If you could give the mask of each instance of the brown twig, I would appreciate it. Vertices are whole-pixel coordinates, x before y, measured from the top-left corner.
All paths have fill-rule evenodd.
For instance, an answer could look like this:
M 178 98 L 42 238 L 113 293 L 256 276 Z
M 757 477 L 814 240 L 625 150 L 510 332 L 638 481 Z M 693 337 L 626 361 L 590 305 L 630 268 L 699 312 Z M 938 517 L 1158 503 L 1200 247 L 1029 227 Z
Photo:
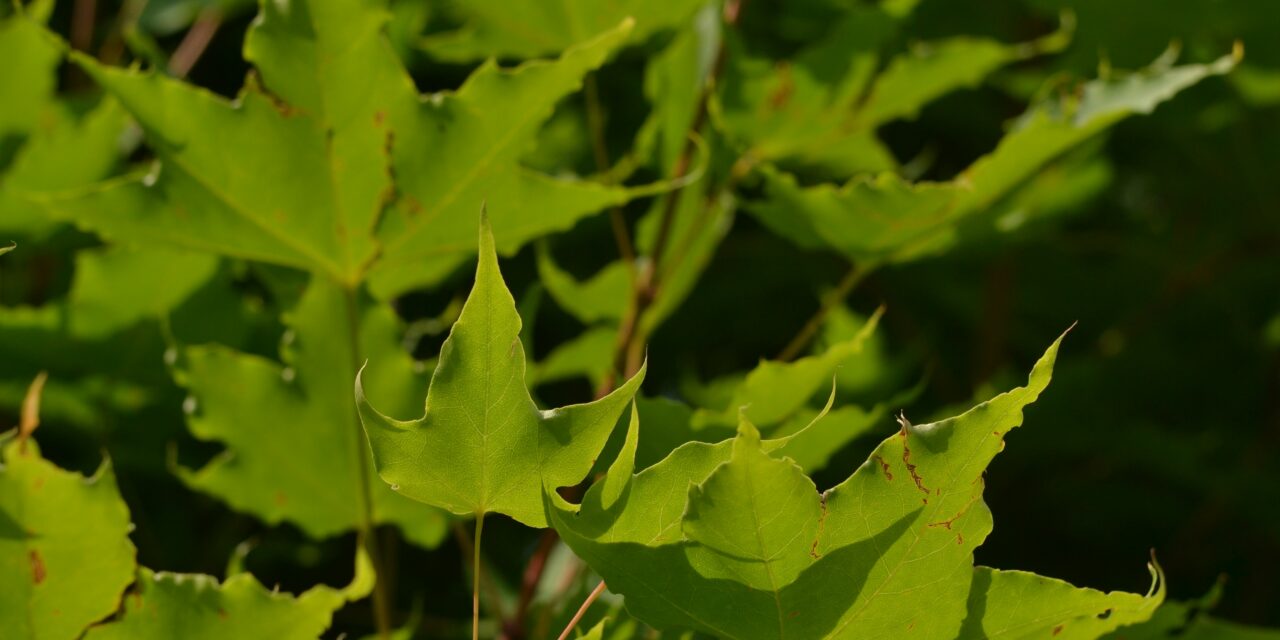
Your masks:
M 604 115 L 595 73 L 587 76 L 584 82 L 587 122 L 590 134 L 594 159 L 598 171 L 602 173 L 609 170 L 609 159 L 604 130 Z M 621 257 L 629 269 L 634 269 L 636 254 L 621 209 L 615 206 L 610 209 L 611 229 Z
M 185 78 L 204 53 L 212 39 L 220 27 L 223 17 L 220 9 L 210 7 L 202 10 L 170 58 L 168 67 L 169 71 L 174 77 Z
M 678 184 L 666 193 L 656 238 L 648 260 L 633 276 L 632 296 L 615 342 L 613 364 L 595 393 L 601 398 L 615 388 L 619 371 L 629 378 L 639 369 L 640 359 L 636 354 L 643 354 L 643 338 L 637 330 L 642 316 L 655 301 L 661 282 L 661 267 L 672 232 L 675 216 L 684 184 Z M 711 95 L 724 69 L 727 49 L 722 39 L 719 46 L 709 75 L 701 91 L 685 143 L 675 163 L 670 179 L 677 182 L 688 175 L 698 143 L 696 136 L 707 120 Z M 737 25 L 743 0 L 728 0 L 723 11 L 724 22 L 730 26 Z
M 536 592 L 547 565 L 547 561 L 558 540 L 558 535 L 554 529 L 546 529 L 543 533 L 535 550 L 525 568 L 522 578 L 522 583 L 516 610 L 512 617 L 504 626 L 504 636 L 510 639 L 517 639 L 525 637 L 524 627 L 527 620 L 528 611 Z
M 827 293 L 818 309 L 802 328 L 779 353 L 775 360 L 786 362 L 795 359 L 810 342 L 834 307 L 843 302 L 857 285 L 858 285 L 873 268 L 854 265 L 837 285 L 834 289 Z
M 565 640 L 576 626 L 589 608 L 600 595 L 607 587 L 606 583 L 602 581 L 588 596 L 570 621 L 560 635 L 558 640 Z

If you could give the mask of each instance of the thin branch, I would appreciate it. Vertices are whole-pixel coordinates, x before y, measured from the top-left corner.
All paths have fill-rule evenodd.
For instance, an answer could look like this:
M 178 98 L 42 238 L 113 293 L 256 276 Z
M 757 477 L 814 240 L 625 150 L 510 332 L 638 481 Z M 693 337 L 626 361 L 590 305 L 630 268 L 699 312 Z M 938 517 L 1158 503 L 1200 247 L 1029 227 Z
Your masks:
M 96 22 L 97 0 L 76 0 L 73 6 L 71 24 L 69 36 L 69 41 L 71 48 L 88 53 L 92 45 L 94 27 Z
M 594 159 L 598 171 L 602 173 L 608 171 L 610 162 L 605 137 L 604 113 L 595 72 L 585 77 L 584 84 L 587 122 L 590 134 Z M 609 211 L 612 231 L 620 256 L 629 269 L 634 269 L 636 253 L 620 207 L 614 206 Z
M 810 342 L 834 307 L 842 303 L 848 296 L 873 268 L 854 265 L 835 288 L 827 293 L 817 311 L 777 356 L 776 360 L 785 362 L 796 358 Z
M 540 539 L 538 545 L 526 566 L 522 578 L 522 585 L 516 610 L 513 616 L 504 627 L 504 633 L 509 638 L 521 638 L 525 636 L 524 629 L 529 608 L 546 568 L 548 558 L 558 539 L 558 535 L 554 529 L 546 529 Z
M 212 39 L 220 27 L 223 19 L 222 12 L 218 8 L 209 7 L 201 11 L 193 24 L 175 50 L 169 61 L 168 70 L 174 77 L 185 78 L 204 53 Z
M 559 636 L 558 640 L 566 640 L 572 631 L 576 626 L 589 608 L 600 595 L 607 587 L 605 582 L 601 581 L 599 585 L 589 594 L 573 617 Z
M 674 221 L 684 184 L 680 184 L 666 193 L 657 234 L 649 259 L 633 277 L 633 293 L 625 316 L 620 324 L 618 337 L 615 342 L 612 366 L 596 391 L 597 398 L 608 394 L 616 385 L 619 371 L 628 377 L 638 370 L 647 337 L 638 331 L 640 319 L 653 304 L 661 283 L 661 268 L 672 232 Z M 675 163 L 670 180 L 677 182 L 686 177 L 691 167 L 698 144 L 696 136 L 707 120 L 709 102 L 718 80 L 723 73 L 727 53 L 727 49 L 722 38 L 710 72 L 701 90 L 685 143 Z M 727 26 L 737 25 L 743 0 L 729 0 L 722 11 Z

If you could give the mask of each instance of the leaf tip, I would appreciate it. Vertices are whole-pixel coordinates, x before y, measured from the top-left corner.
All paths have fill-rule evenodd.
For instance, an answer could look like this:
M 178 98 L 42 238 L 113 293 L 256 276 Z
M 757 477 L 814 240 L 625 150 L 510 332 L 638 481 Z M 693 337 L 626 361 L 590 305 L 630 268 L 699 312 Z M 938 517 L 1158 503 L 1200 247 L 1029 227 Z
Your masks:
M 27 441 L 39 424 L 40 401 L 47 378 L 47 372 L 41 371 L 35 377 L 30 385 L 22 402 L 18 434 L 19 452 L 25 454 Z

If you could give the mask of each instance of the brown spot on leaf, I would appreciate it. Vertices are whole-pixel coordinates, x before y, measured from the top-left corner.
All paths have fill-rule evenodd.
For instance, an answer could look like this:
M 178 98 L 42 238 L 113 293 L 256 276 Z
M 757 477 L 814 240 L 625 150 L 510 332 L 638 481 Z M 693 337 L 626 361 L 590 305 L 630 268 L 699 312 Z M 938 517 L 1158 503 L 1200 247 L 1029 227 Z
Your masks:
M 420 201 L 413 197 L 411 195 L 405 199 L 408 212 L 411 217 L 419 215 L 423 212 L 423 207 Z
M 800 611 L 793 611 L 789 614 L 789 618 L 794 618 L 800 615 Z
M 892 481 L 893 475 L 890 470 L 890 465 L 879 455 L 872 456 L 878 463 L 887 481 Z
M 32 549 L 28 553 L 32 576 L 33 583 L 37 585 L 41 584 L 47 578 L 47 571 L 46 566 L 38 550 Z
M 386 119 L 387 114 L 385 110 L 377 110 L 374 115 L 374 124 L 379 127 L 383 125 Z
M 905 426 L 899 431 L 903 439 L 903 460 L 904 464 L 916 485 L 919 490 L 927 494 L 931 491 L 925 486 L 922 478 L 916 471 L 917 465 L 911 463 L 910 459 L 911 455 L 911 451 L 908 444 L 907 431 Z
M 1107 619 L 1112 615 L 1113 610 L 1109 608 L 1104 611 L 1098 614 L 1096 618 L 1104 620 Z
M 217 614 L 220 620 L 227 620 L 229 616 L 227 611 L 225 609 L 219 608 Z
M 1052 635 L 1055 636 L 1059 635 L 1063 630 L 1066 624 L 1060 624 L 1055 626 L 1052 631 Z
M 820 516 L 818 530 L 810 550 L 810 556 L 816 560 L 821 557 L 817 550 L 823 531 L 827 514 L 827 506 L 826 502 L 828 494 L 827 492 L 820 493 Z
M 276 505 L 280 507 L 284 507 L 288 501 L 286 495 L 281 491 L 277 491 L 274 495 L 273 500 Z
M 791 72 L 790 66 L 784 62 L 780 62 L 777 66 L 776 70 L 779 81 L 777 86 L 771 93 L 768 99 L 768 103 L 770 110 L 775 111 L 782 109 L 790 100 L 794 93 L 795 85 L 794 79 Z

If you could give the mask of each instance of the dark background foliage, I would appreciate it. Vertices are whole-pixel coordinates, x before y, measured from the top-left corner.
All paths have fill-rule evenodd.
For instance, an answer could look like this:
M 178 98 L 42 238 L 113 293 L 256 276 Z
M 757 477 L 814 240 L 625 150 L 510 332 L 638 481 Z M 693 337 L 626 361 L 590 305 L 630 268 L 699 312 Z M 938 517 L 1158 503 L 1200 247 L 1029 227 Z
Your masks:
M 1237 74 L 1200 83 L 1149 116 L 1126 121 L 1102 143 L 1107 185 L 1052 222 L 1024 233 L 872 274 L 849 306 L 865 314 L 884 303 L 883 339 L 907 383 L 924 377 L 924 392 L 904 409 L 923 420 L 1015 384 L 1054 336 L 1073 324 L 1052 384 L 988 474 L 986 498 L 996 516 L 995 533 L 977 553 L 981 563 L 1021 568 L 1104 589 L 1145 590 L 1142 562 L 1153 547 L 1169 577 L 1172 598 L 1196 598 L 1224 574 L 1230 578 L 1218 614 L 1238 621 L 1280 626 L 1275 569 L 1280 566 L 1280 315 L 1280 135 L 1280 5 L 1265 1 L 1176 0 L 1122 3 L 1105 0 L 1004 0 L 980 3 L 927 0 L 916 9 L 901 42 L 970 33 L 1020 42 L 1052 30 L 1061 9 L 1073 10 L 1078 26 L 1067 50 L 1001 71 L 978 89 L 960 91 L 932 104 L 914 121 L 893 123 L 879 132 L 899 158 L 933 157 L 924 178 L 948 178 L 994 145 L 1008 119 L 1022 112 L 1026 87 L 1065 69 L 1089 77 L 1101 63 L 1133 69 L 1151 61 L 1174 40 L 1195 60 L 1211 60 L 1242 39 L 1247 55 Z M 142 564 L 218 574 L 241 541 L 255 541 L 249 565 L 266 583 L 297 589 L 349 573 L 352 537 L 315 544 L 288 526 L 271 528 L 183 487 L 169 472 L 166 460 L 197 464 L 217 449 L 190 439 L 182 424 L 183 392 L 171 383 L 164 367 L 165 331 L 194 342 L 217 340 L 272 357 L 277 350 L 280 270 L 233 264 L 164 324 L 147 323 L 105 340 L 80 344 L 37 330 L 6 328 L 0 336 L 5 424 L 12 422 L 21 388 L 41 367 L 90 387 L 121 383 L 156 402 L 114 397 L 84 419 L 54 399 L 41 434 L 48 457 L 68 467 L 91 470 L 105 449 L 113 459 L 135 520 Z M 648 393 L 676 393 L 687 380 L 742 370 L 779 351 L 818 306 L 818 294 L 836 283 L 845 268 L 830 255 L 800 250 L 741 214 L 690 299 L 652 339 Z M 0 263 L 0 300 L 10 309 L 40 305 L 67 290 L 74 251 L 95 241 L 66 229 Z M 456 619 L 470 604 L 457 549 L 451 541 L 432 553 L 393 543 L 401 606 L 422 602 L 429 618 Z M 780 55 L 822 34 L 839 2 L 754 0 L 746 5 L 742 28 Z M 647 111 L 641 88 L 645 49 L 629 51 L 600 74 L 610 148 L 627 149 Z M 234 95 L 248 70 L 239 51 L 254 8 L 232 2 L 189 79 L 223 94 Z M 584 277 L 615 257 L 606 218 L 598 215 L 555 240 L 565 268 Z M 515 582 L 536 540 L 512 523 L 499 522 L 485 537 L 494 568 Z M 177 48 L 198 5 L 152 0 L 141 23 L 163 53 Z M 461 273 L 445 287 L 399 300 L 398 309 L 409 321 L 438 315 L 470 284 Z M 577 333 L 582 326 L 550 304 L 542 304 L 534 319 L 535 356 Z M 470 69 L 411 53 L 415 78 L 424 90 L 455 87 Z M 873 441 L 896 428 L 887 420 L 872 436 L 845 449 L 818 483 L 830 485 L 863 460 Z M 518 300 L 537 281 L 532 246 L 503 266 Z M 98 2 L 91 37 L 96 46 L 114 37 L 120 3 Z M 539 395 L 549 405 L 584 399 L 592 391 L 584 382 L 547 385 Z M 81 2 L 62 2 L 50 24 L 69 35 Z M 406 30 L 444 28 L 402 8 L 396 11 Z M 89 91 L 89 82 L 68 67 L 61 82 L 72 93 Z M 444 336 L 439 331 L 424 336 L 417 353 L 432 357 Z M 584 172 L 591 169 L 589 149 L 577 149 Z

